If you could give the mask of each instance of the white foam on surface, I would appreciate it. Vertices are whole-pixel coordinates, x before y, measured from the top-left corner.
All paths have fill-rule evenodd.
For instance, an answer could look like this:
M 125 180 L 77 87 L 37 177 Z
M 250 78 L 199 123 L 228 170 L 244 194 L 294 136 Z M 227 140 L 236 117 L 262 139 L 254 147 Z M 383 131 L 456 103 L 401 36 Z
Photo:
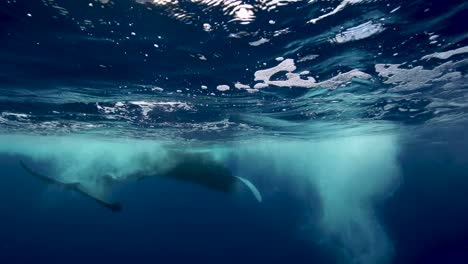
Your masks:
M 259 46 L 263 44 L 267 43 L 271 40 L 264 38 L 262 38 L 256 41 L 250 42 L 249 41 L 249 45 L 254 46 Z
M 270 86 L 287 87 L 314 88 L 321 87 L 333 89 L 350 81 L 354 78 L 371 79 L 370 75 L 356 69 L 343 73 L 338 74 L 330 79 L 321 82 L 317 82 L 314 77 L 308 76 L 305 71 L 298 73 L 293 73 L 297 68 L 293 59 L 285 59 L 277 65 L 271 68 L 257 71 L 254 73 L 255 81 L 261 81 L 255 85 L 254 88 L 259 89 Z M 270 80 L 274 75 L 285 71 L 286 80 Z
M 384 83 L 393 85 L 390 91 L 396 92 L 399 91 L 405 91 L 418 89 L 430 86 L 438 82 L 444 82 L 449 81 L 453 83 L 459 82 L 462 83 L 468 78 L 463 73 L 456 70 L 458 68 L 464 65 L 468 64 L 468 59 L 467 59 L 456 62 L 448 61 L 431 69 L 426 69 L 422 66 L 418 66 L 411 68 L 401 68 L 402 64 L 376 64 L 375 69 L 379 76 L 385 79 Z
M 164 89 L 160 87 L 155 87 L 151 88 L 152 91 L 156 91 L 160 92 L 164 91 Z
M 273 75 L 277 73 L 282 71 L 291 72 L 297 69 L 296 68 L 296 67 L 293 59 L 286 59 L 279 63 L 278 65 L 268 69 L 260 70 L 259 70 L 254 73 L 255 79 L 253 80 L 258 81 L 262 81 L 266 83 L 268 82 Z
M 156 107 L 162 107 L 161 109 L 166 112 L 173 112 L 179 109 L 190 111 L 194 110 L 193 109 L 188 103 L 179 101 L 172 101 L 174 102 L 169 101 L 165 102 L 157 101 L 132 101 L 128 103 L 141 107 L 143 116 L 147 116 L 149 112 L 153 110 Z
M 256 83 L 253 88 L 257 90 L 260 89 L 269 87 L 268 86 L 268 84 L 264 83 Z
M 342 44 L 343 43 L 359 40 L 365 39 L 380 33 L 385 30 L 382 24 L 372 21 L 368 21 L 364 23 L 354 27 L 349 28 L 342 32 L 336 35 L 334 38 L 330 39 L 330 42 Z
M 227 85 L 219 85 L 215 88 L 219 91 L 226 91 L 230 90 L 230 87 Z
M 153 108 L 156 104 L 155 102 L 141 101 L 133 101 L 129 103 L 141 107 L 142 111 L 144 116 L 148 116 L 147 115 Z
M 249 88 L 245 90 L 249 93 L 254 93 L 259 92 L 259 90 L 255 88 L 251 89 L 253 88 Z
M 237 81 L 234 85 L 235 88 L 240 89 L 250 89 L 250 86 L 248 85 L 243 84 L 238 82 Z
M 126 103 L 124 102 L 117 102 L 112 106 L 103 106 L 96 102 L 96 107 L 99 112 L 106 114 L 108 118 L 118 118 L 116 117 L 125 118 L 128 113 L 129 115 L 129 105 L 135 105 L 139 107 L 144 118 L 148 118 L 148 114 L 152 111 L 157 108 L 158 111 L 169 112 L 173 112 L 178 110 L 191 111 L 195 111 L 195 109 L 186 102 L 178 101 L 145 101 L 131 101 Z
M 455 55 L 463 54 L 468 53 L 468 46 L 464 46 L 456 49 L 443 52 L 438 52 L 426 55 L 421 58 L 427 60 L 434 58 L 440 59 L 443 60 L 447 59 Z M 433 35 L 435 36 L 430 36 L 433 37 L 438 35 Z
M 298 58 L 298 62 L 303 62 L 316 59 L 316 58 L 320 56 L 315 54 L 312 54 L 304 56 L 299 59 Z
M 22 113 L 5 112 L 2 112 L 1 115 L 3 117 L 14 117 L 20 119 L 27 119 L 31 116 L 30 115 Z

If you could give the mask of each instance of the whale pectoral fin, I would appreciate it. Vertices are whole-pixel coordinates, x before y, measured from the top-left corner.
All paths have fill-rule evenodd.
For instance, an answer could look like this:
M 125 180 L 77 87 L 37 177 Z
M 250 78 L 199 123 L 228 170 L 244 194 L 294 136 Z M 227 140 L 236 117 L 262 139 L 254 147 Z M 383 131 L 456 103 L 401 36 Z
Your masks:
M 248 180 L 238 176 L 234 176 L 238 179 L 250 190 L 258 202 L 262 202 L 262 198 L 261 194 L 257 188 Z
M 58 180 L 48 176 L 42 174 L 35 171 L 29 167 L 21 160 L 19 162 L 22 168 L 29 174 L 40 179 L 41 180 L 49 184 L 65 185 L 64 184 L 64 183 Z

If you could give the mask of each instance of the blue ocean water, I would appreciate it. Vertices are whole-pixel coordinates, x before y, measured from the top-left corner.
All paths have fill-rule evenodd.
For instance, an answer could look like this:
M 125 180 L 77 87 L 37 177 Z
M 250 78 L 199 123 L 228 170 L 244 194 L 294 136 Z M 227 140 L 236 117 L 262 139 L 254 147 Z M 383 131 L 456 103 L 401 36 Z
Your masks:
M 307 0 L 0 0 L 0 263 L 351 263 L 355 264 L 416 263 L 468 263 L 468 117 L 467 67 L 468 63 L 467 1 Z M 122 205 L 121 210 L 109 210 L 114 201 Z

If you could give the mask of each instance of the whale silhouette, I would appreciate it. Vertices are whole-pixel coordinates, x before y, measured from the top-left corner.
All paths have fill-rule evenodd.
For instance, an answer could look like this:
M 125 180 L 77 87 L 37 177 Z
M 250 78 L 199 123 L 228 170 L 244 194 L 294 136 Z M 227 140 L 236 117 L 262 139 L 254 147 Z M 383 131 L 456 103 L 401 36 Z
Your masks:
M 150 173 L 130 175 L 124 179 L 116 179 L 108 175 L 101 176 L 98 184 L 102 184 L 103 189 L 109 189 L 115 183 L 131 180 L 141 181 L 141 180 L 152 177 L 164 177 L 186 182 L 190 182 L 214 190 L 226 193 L 232 193 L 238 190 L 239 186 L 245 186 L 253 195 L 258 202 L 262 202 L 262 196 L 256 187 L 249 180 L 232 174 L 230 170 L 221 163 L 216 161 L 209 155 L 189 153 L 179 153 L 176 155 L 172 156 L 173 164 L 161 172 L 154 174 Z M 49 184 L 60 186 L 68 190 L 75 191 L 93 200 L 102 206 L 111 210 L 114 212 L 118 212 L 122 210 L 122 205 L 118 202 L 109 202 L 94 195 L 87 191 L 85 187 L 79 182 L 63 182 L 52 177 L 48 177 L 33 170 L 20 159 L 20 165 L 25 171 L 34 176 Z
M 252 193 L 258 202 L 262 202 L 262 197 L 256 186 L 246 179 L 232 174 L 230 170 L 221 163 L 215 160 L 209 154 L 193 153 L 178 153 L 173 156 L 174 164 L 164 171 L 163 173 L 151 175 L 140 175 L 136 177 L 138 181 L 151 177 L 166 177 L 181 181 L 191 182 L 208 188 L 214 190 L 229 193 L 235 192 L 239 187 L 239 185 L 244 186 Z

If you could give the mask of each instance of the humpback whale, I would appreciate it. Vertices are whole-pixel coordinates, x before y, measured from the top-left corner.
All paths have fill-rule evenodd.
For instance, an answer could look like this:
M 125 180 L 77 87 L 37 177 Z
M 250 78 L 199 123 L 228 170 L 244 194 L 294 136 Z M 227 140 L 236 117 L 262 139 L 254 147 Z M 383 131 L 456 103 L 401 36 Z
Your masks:
M 120 212 L 122 207 L 120 203 L 118 202 L 111 203 L 94 196 L 87 192 L 83 186 L 79 182 L 75 182 L 67 183 L 60 181 L 51 177 L 46 176 L 34 171 L 30 168 L 20 159 L 20 165 L 25 171 L 31 175 L 36 177 L 45 182 L 49 184 L 56 185 L 64 188 L 70 190 L 77 192 L 93 200 L 102 206 L 109 209 L 114 212 Z
M 150 177 L 156 177 L 158 176 L 170 178 L 181 181 L 190 182 L 206 187 L 210 189 L 227 193 L 235 192 L 241 186 L 245 186 L 254 196 L 258 202 L 262 202 L 262 196 L 258 190 L 249 180 L 232 174 L 230 170 L 221 163 L 213 159 L 211 155 L 199 153 L 178 153 L 173 156 L 174 164 L 160 174 L 148 175 L 141 175 L 136 177 L 138 181 Z
M 138 173 L 135 175 L 129 175 L 124 179 L 116 179 L 111 176 L 107 175 L 101 177 L 101 184 L 105 184 L 104 188 L 109 188 L 114 183 L 129 180 L 134 180 L 139 181 L 151 177 L 164 177 L 182 181 L 189 182 L 203 186 L 210 189 L 226 193 L 233 193 L 240 187 L 244 186 L 250 191 L 258 202 L 262 202 L 262 196 L 258 190 L 249 180 L 232 174 L 230 170 L 221 163 L 213 159 L 210 155 L 206 155 L 198 153 L 172 153 L 176 155 L 171 156 L 171 165 L 157 173 Z M 112 203 L 108 202 L 89 193 L 81 183 L 77 182 L 66 183 L 53 178 L 41 174 L 31 169 L 20 159 L 20 166 L 28 173 L 42 180 L 49 184 L 57 185 L 69 190 L 75 191 L 85 196 L 90 198 L 102 206 L 110 209 L 115 212 L 121 211 L 122 207 L 118 202 Z

